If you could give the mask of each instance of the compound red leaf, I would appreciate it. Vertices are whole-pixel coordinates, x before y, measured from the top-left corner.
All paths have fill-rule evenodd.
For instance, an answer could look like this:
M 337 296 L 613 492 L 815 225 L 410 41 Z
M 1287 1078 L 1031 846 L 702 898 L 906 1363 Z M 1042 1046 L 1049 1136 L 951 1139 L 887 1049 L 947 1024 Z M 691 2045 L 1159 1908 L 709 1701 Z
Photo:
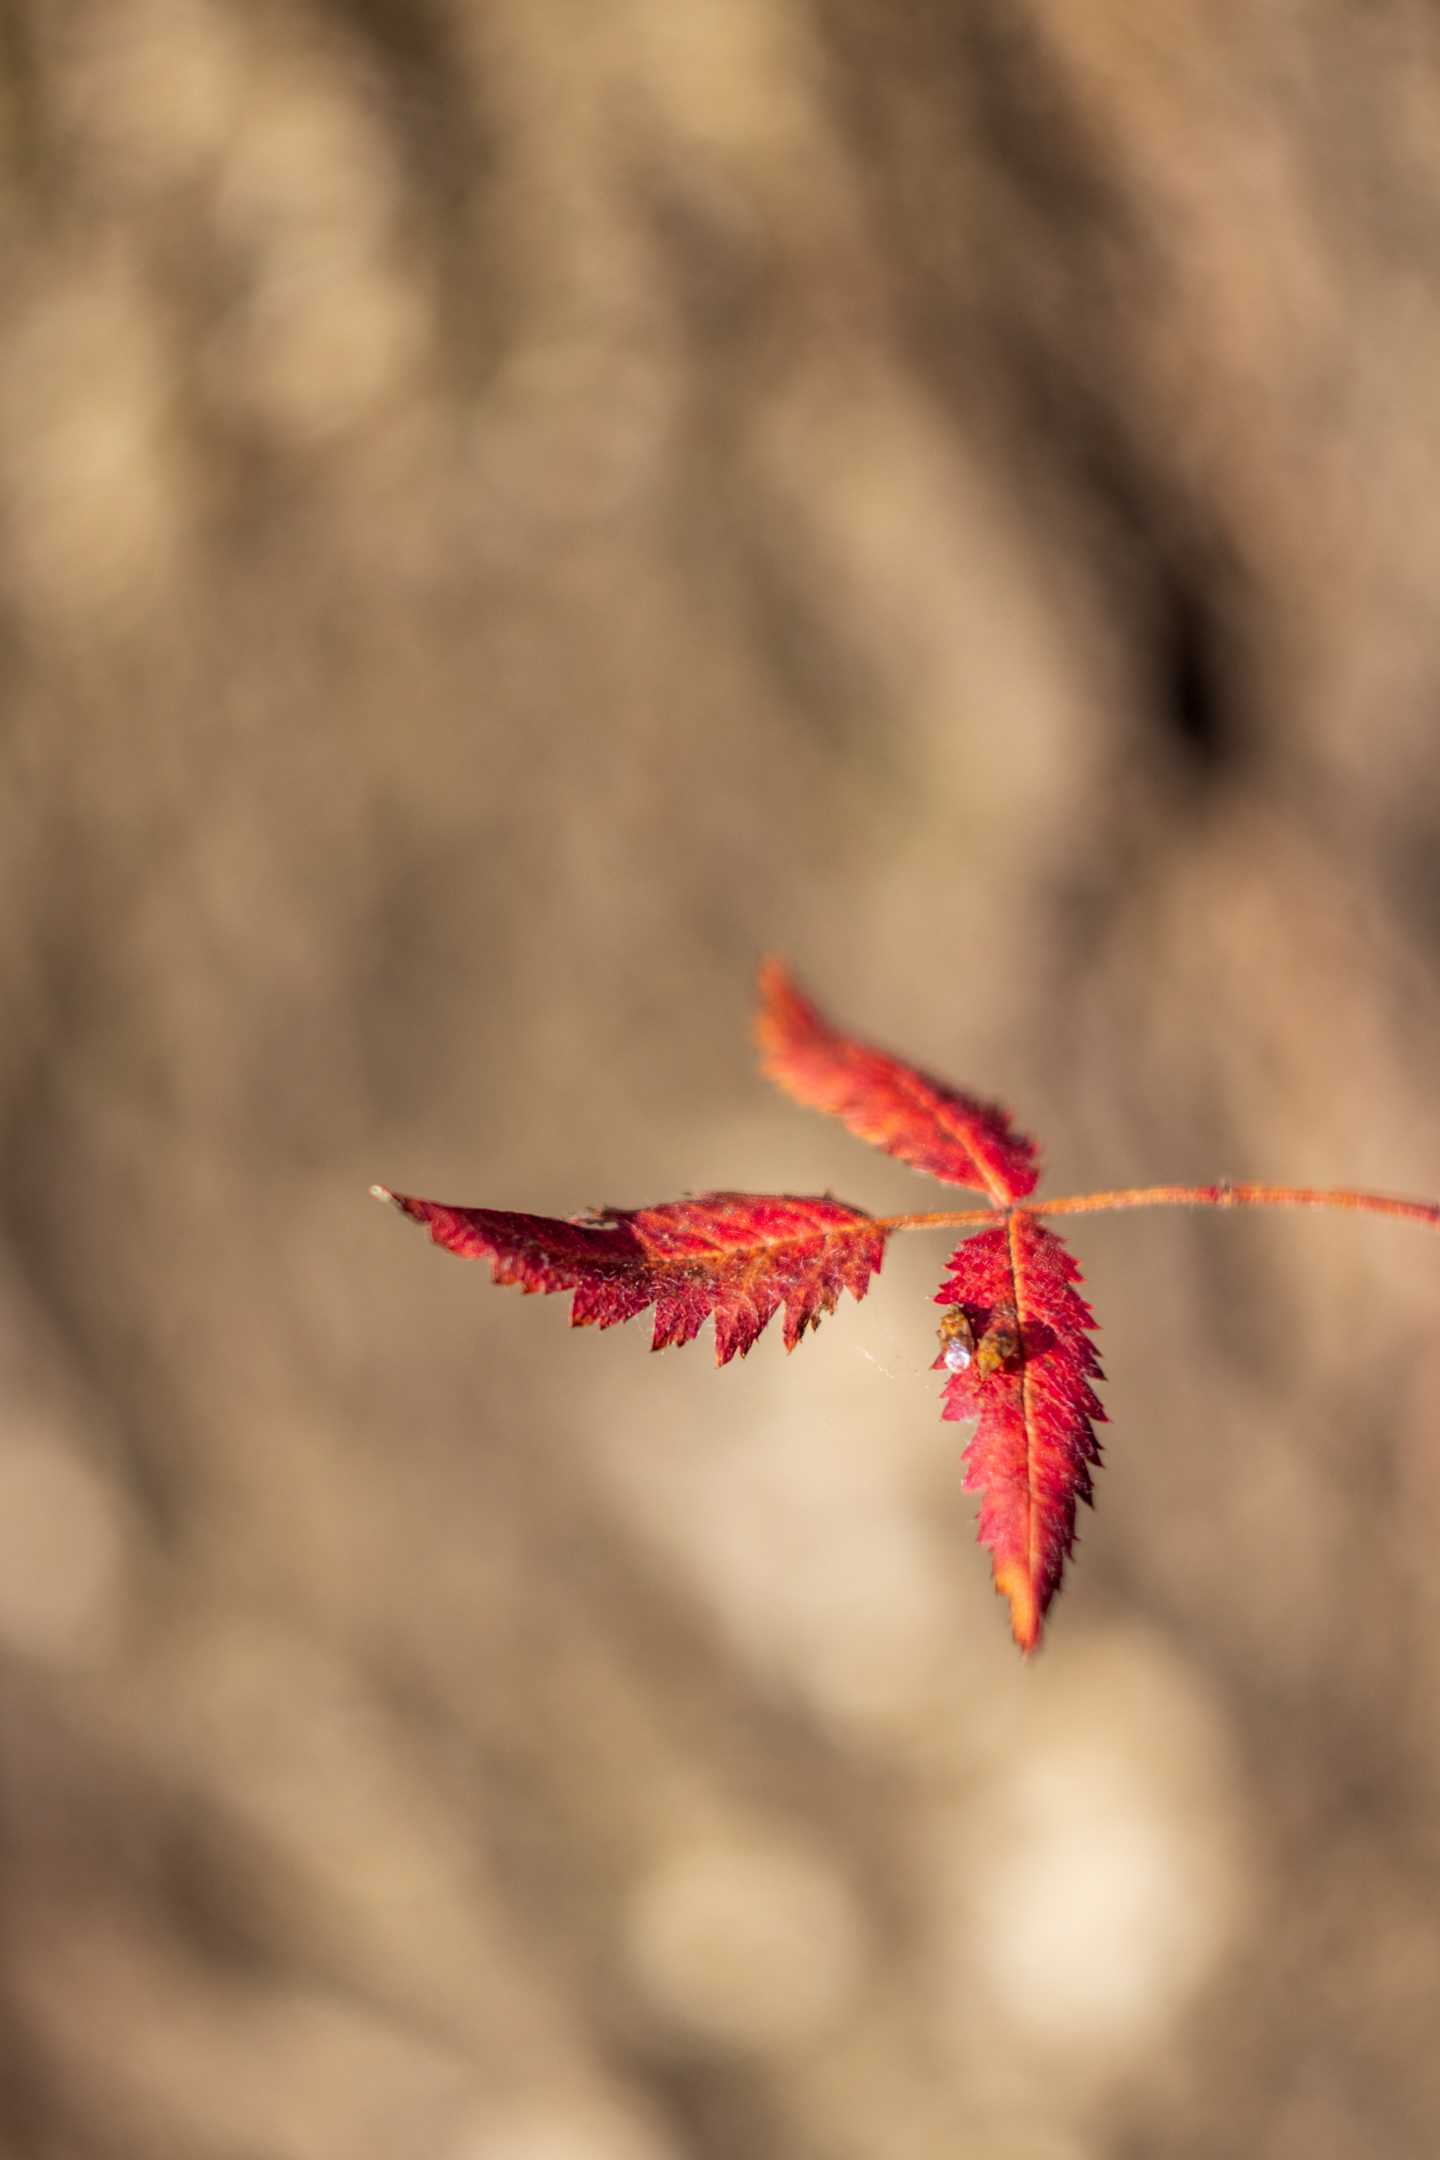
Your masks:
M 772 960 L 762 965 L 756 1032 L 766 1074 L 798 1102 L 839 1117 L 854 1134 L 939 1179 L 981 1190 L 1001 1205 L 1026 1197 L 1038 1182 L 1038 1155 L 1033 1141 L 1013 1131 L 1007 1111 L 961 1093 L 893 1056 L 838 1033 L 791 982 L 781 964 Z
M 963 1241 L 949 1261 L 950 1276 L 935 1300 L 949 1309 L 941 1325 L 941 1352 L 935 1364 L 951 1370 L 942 1417 L 980 1422 L 965 1452 L 965 1487 L 982 1493 L 978 1539 L 992 1551 L 995 1587 L 1009 1599 L 1015 1641 L 1028 1653 L 1038 1646 L 1046 1612 L 1058 1589 L 1074 1542 L 1076 1500 L 1092 1501 L 1090 1468 L 1101 1460 L 1093 1423 L 1106 1415 L 1088 1382 L 1102 1376 L 1090 1337 L 1094 1314 L 1072 1286 L 1082 1278 L 1063 1241 L 1022 1209 L 1001 1225 Z
M 489 1259 L 496 1283 L 517 1284 L 527 1293 L 573 1291 L 571 1324 L 610 1327 L 655 1306 L 654 1350 L 691 1341 L 707 1318 L 714 1316 L 717 1364 L 746 1353 L 782 1305 L 786 1350 L 836 1306 L 842 1288 L 861 1299 L 882 1264 L 888 1232 L 862 1211 L 830 1198 L 714 1193 L 634 1211 L 606 1209 L 587 1219 L 567 1220 L 485 1209 L 448 1206 L 374 1189 L 428 1229 L 436 1243 L 464 1258 Z

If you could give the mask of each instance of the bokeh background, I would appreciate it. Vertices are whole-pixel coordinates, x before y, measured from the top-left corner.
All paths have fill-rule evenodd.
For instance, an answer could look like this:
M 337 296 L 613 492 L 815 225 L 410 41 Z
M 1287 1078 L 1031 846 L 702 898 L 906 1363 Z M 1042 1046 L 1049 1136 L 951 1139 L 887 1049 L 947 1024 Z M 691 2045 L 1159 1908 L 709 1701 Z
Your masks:
M 1100 1505 L 1038 1661 L 1010 1648 L 929 1370 L 943 1239 L 904 1240 L 877 1289 L 787 1361 L 775 1339 L 719 1375 L 704 1344 L 652 1361 L 645 1329 L 570 1336 L 563 1304 L 498 1291 L 365 1197 L 369 1185 L 559 1214 L 734 1184 L 922 1206 L 920 1183 L 759 1082 L 746 1038 L 755 960 L 772 948 L 851 1026 L 1009 1103 L 1046 1141 L 1052 1190 L 1220 1174 L 1440 1193 L 1440 17 L 1411 0 L 12 0 L 3 17 L 0 383 L 0 1190 L 0 2154 L 85 2160 L 1419 2160 L 1440 2150 L 1440 1250 L 1418 1231 L 1339 1218 L 1139 1216 L 1075 1229 L 1114 1378 Z

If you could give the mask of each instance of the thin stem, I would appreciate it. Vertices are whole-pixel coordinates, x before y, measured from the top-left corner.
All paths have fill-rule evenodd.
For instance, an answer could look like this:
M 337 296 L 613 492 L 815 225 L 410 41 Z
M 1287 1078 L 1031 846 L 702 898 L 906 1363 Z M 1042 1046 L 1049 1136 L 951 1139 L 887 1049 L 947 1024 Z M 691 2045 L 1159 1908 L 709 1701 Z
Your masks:
M 1136 1188 L 1020 1203 L 1027 1211 L 1042 1216 L 1086 1213 L 1156 1206 L 1217 1207 L 1297 1207 L 1352 1211 L 1403 1219 L 1434 1228 L 1440 1227 L 1440 1203 L 1410 1200 L 1343 1189 L 1326 1190 L 1223 1182 L 1215 1185 L 1194 1187 L 1175 1185 Z M 967 1211 L 902 1215 L 880 1219 L 877 1226 L 887 1231 L 976 1225 L 1003 1220 L 1010 1210 L 990 1208 Z

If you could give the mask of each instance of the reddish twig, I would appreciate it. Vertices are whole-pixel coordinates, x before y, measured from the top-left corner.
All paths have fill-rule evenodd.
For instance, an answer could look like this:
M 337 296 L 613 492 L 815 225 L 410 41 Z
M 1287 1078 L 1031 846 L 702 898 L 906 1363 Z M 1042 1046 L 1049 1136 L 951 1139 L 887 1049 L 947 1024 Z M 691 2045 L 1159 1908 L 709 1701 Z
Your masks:
M 1433 1228 L 1440 1227 L 1440 1203 L 1341 1189 L 1257 1185 L 1227 1182 L 1206 1186 L 1166 1185 L 1026 1201 L 1026 1211 L 1041 1216 L 1103 1212 L 1154 1206 L 1207 1207 L 1297 1207 L 1357 1212 L 1411 1221 Z M 887 1231 L 970 1226 L 995 1221 L 996 1208 L 976 1210 L 900 1215 L 879 1219 L 876 1226 Z

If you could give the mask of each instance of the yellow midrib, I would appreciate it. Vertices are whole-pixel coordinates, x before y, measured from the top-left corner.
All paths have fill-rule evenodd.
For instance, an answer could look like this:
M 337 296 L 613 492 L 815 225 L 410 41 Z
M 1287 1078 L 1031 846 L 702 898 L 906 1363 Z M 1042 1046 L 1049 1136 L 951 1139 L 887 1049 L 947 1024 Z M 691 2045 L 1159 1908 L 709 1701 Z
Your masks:
M 1031 1596 L 1038 1610 L 1036 1529 L 1034 1452 L 1033 1431 L 1028 1402 L 1028 1363 L 1024 1354 L 1024 1288 L 1017 1241 L 1018 1213 L 1011 1215 L 1007 1223 L 1007 1248 L 1021 1348 L 1020 1383 L 1020 1401 L 1026 1441 L 1026 1488 L 1025 1493 L 1027 1516 L 1026 1550 Z

